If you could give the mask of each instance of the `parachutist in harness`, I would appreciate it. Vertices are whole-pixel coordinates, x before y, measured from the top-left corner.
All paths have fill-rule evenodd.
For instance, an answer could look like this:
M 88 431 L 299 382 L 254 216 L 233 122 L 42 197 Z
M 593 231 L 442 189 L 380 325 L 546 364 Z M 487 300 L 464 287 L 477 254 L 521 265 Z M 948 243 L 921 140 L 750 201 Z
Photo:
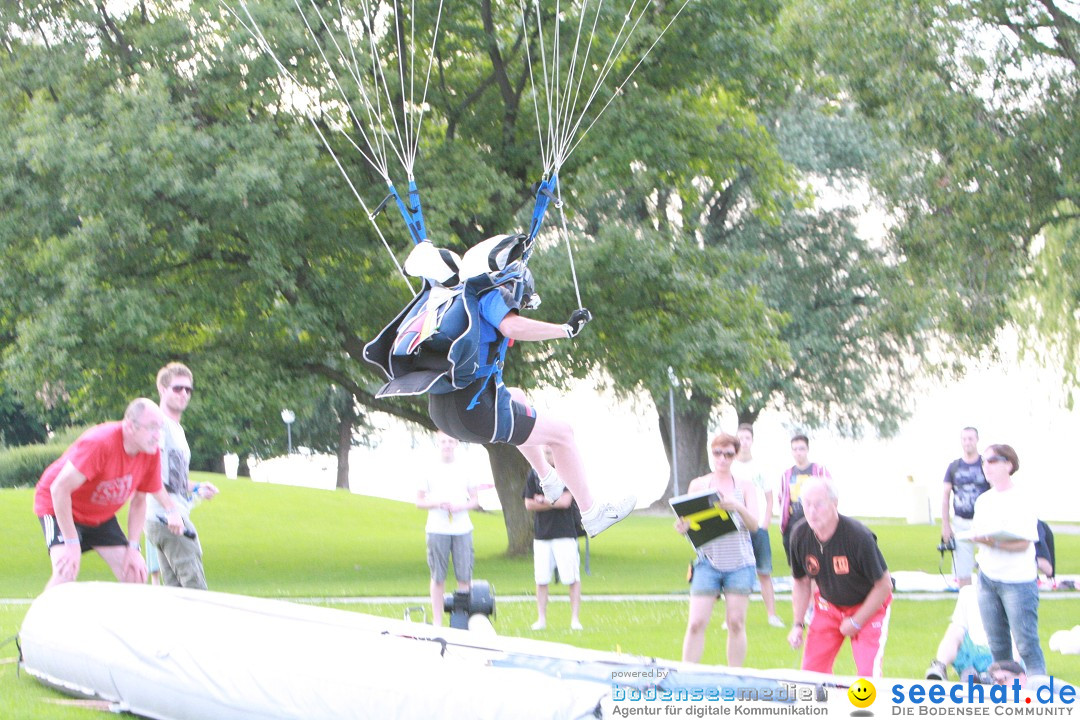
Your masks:
M 525 263 L 532 241 L 527 235 L 498 235 L 476 245 L 460 257 L 427 241 L 417 244 L 404 265 L 406 273 L 424 279 L 424 288 L 364 350 L 365 359 L 381 368 L 388 378 L 377 397 L 429 394 L 429 414 L 439 429 L 460 440 L 487 444 L 498 442 L 516 445 L 537 472 L 546 497 L 552 502 L 568 487 L 582 509 L 584 529 L 593 536 L 627 516 L 633 509 L 637 499 L 631 496 L 614 503 L 593 502 L 583 465 L 570 424 L 536 412 L 520 389 L 505 387 L 501 374 L 510 342 L 574 338 L 593 317 L 585 307 L 574 311 L 566 323 L 558 324 L 523 318 L 520 311 L 540 306 L 534 280 Z M 544 458 L 542 448 L 550 445 L 561 472 L 558 476 Z
M 545 33 L 556 39 L 564 20 L 561 11 L 552 18 L 523 2 L 520 6 L 521 30 L 538 36 L 543 72 L 533 73 L 532 44 L 525 44 L 543 170 L 527 235 L 503 235 L 485 241 L 461 258 L 430 244 L 414 171 L 436 54 L 444 3 L 438 0 L 427 33 L 415 34 L 415 21 L 425 14 L 393 4 L 387 24 L 402 31 L 386 33 L 386 47 L 368 19 L 338 3 L 336 14 L 310 13 L 296 5 L 310 40 L 348 116 L 333 124 L 386 183 L 389 193 L 372 213 L 328 138 L 321 112 L 307 118 L 401 274 L 425 279 L 423 287 L 395 320 L 364 348 L 364 357 L 384 371 L 388 381 L 381 396 L 429 394 L 430 414 L 438 427 L 452 436 L 475 442 L 507 442 L 517 446 L 539 475 L 546 495 L 554 501 L 565 485 L 577 499 L 587 532 L 592 536 L 626 516 L 635 507 L 633 496 L 616 503 L 593 503 L 571 426 L 535 412 L 520 390 L 503 387 L 502 371 L 509 342 L 573 338 L 592 319 L 580 298 L 558 178 L 562 166 L 690 2 L 673 3 L 664 23 L 640 22 L 654 5 L 632 3 L 622 19 L 631 26 L 617 33 L 603 62 L 588 59 L 599 38 L 596 23 L 579 22 L 571 56 L 560 61 L 560 42 L 543 43 Z M 536 306 L 527 269 L 528 250 L 538 234 L 549 205 L 559 209 L 578 306 L 564 325 L 522 318 L 520 311 Z M 237 0 L 238 9 L 224 6 L 272 60 L 280 78 L 299 88 L 309 83 L 279 58 L 244 0 Z M 404 269 L 374 219 L 393 199 L 416 246 Z M 638 27 L 659 29 L 636 62 L 626 63 L 630 37 Z M 409 181 L 406 194 L 398 193 L 391 178 L 391 163 L 395 158 Z M 402 46 L 404 37 L 431 39 L 426 55 Z M 400 110 L 385 115 L 382 99 L 401 94 Z M 559 468 L 558 477 L 542 456 L 541 446 L 551 446 Z M 605 103 L 602 91 L 614 71 L 620 79 Z M 580 20 L 589 15 L 587 1 L 578 7 Z M 396 70 L 384 68 L 384 57 L 396 59 Z M 354 100 L 363 104 L 361 113 L 352 108 Z

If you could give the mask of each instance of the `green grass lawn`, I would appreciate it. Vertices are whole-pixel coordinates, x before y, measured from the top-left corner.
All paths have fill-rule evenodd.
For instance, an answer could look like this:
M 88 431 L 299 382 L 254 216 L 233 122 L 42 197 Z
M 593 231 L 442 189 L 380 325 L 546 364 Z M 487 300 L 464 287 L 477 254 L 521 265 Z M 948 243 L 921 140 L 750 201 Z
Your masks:
M 426 515 L 409 504 L 334 492 L 260 484 L 206 475 L 223 489 L 219 497 L 196 510 L 195 518 L 204 547 L 208 582 L 217 591 L 281 598 L 322 598 L 341 609 L 401 618 L 411 602 L 379 604 L 338 604 L 332 599 L 361 596 L 421 597 L 428 591 L 423 532 Z M 635 515 L 592 541 L 592 575 L 584 578 L 583 632 L 571 632 L 564 587 L 555 587 L 547 631 L 535 633 L 528 629 L 536 615 L 533 602 L 506 602 L 507 597 L 534 593 L 531 557 L 505 557 L 505 531 L 499 514 L 475 514 L 476 577 L 492 582 L 497 598 L 496 628 L 501 635 L 539 638 L 591 648 L 678 659 L 686 620 L 686 568 L 691 548 L 672 530 L 670 517 Z M 0 490 L 0 541 L 6 552 L 0 572 L 0 597 L 32 599 L 40 592 L 50 573 L 39 525 L 32 512 L 32 490 Z M 952 600 L 920 601 L 900 597 L 895 601 L 884 669 L 889 676 L 921 678 L 952 612 Z M 894 521 L 871 521 L 891 570 L 938 571 L 937 528 Z M 63 697 L 16 673 L 14 642 L 0 645 L 0 697 L 13 699 L 21 718 L 88 718 L 91 710 L 51 704 Z M 767 626 L 764 607 L 755 599 L 749 613 L 747 666 L 763 668 L 796 668 L 799 656 L 785 644 L 786 631 Z M 1058 677 L 1080 681 L 1080 657 L 1049 652 L 1047 641 L 1051 633 L 1080 623 L 1080 592 L 1066 599 L 1047 599 L 1040 606 L 1040 628 L 1049 668 Z M 1059 573 L 1080 574 L 1080 535 L 1057 534 Z M 0 644 L 16 634 L 27 604 L 0 605 Z M 725 634 L 720 630 L 720 604 L 708 634 L 704 662 L 723 663 Z M 95 554 L 85 555 L 80 579 L 112 580 L 111 574 Z M 671 595 L 671 601 L 599 601 L 588 596 L 605 594 Z M 777 532 L 773 546 L 778 574 L 787 574 Z M 837 663 L 837 673 L 855 672 L 846 648 Z M 780 598 L 780 615 L 790 622 L 790 601 Z

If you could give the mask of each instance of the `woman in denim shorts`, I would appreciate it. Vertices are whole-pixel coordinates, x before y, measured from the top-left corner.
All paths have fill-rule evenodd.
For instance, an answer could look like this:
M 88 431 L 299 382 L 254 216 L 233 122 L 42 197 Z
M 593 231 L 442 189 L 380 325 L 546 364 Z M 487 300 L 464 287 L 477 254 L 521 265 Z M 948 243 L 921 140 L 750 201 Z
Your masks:
M 742 667 L 745 658 L 747 645 L 745 623 L 749 596 L 752 590 L 755 573 L 755 562 L 750 533 L 758 528 L 756 496 L 751 481 L 736 479 L 731 472 L 731 465 L 740 447 L 739 439 L 721 432 L 710 443 L 714 472 L 691 481 L 687 491 L 690 495 L 715 490 L 720 496 L 720 507 L 732 514 L 737 530 L 720 536 L 700 547 L 691 571 L 689 616 L 681 660 L 688 662 L 699 662 L 704 652 L 705 635 L 716 601 L 720 594 L 724 594 L 728 629 L 727 650 L 727 666 Z M 675 522 L 676 531 L 685 534 L 691 526 L 683 517 Z

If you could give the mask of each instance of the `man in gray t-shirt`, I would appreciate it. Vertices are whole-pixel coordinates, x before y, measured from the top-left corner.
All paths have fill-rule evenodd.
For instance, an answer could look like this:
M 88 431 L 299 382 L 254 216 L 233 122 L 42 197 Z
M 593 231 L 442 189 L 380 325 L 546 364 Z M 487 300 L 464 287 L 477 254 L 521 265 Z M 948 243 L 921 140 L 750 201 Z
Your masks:
M 151 498 L 147 505 L 147 522 L 145 528 L 149 555 L 151 546 L 157 551 L 162 583 L 169 586 L 202 589 L 207 588 L 203 566 L 201 545 L 189 514 L 197 498 L 208 499 L 214 497 L 219 490 L 211 483 L 191 483 L 189 475 L 191 452 L 180 420 L 193 394 L 193 376 L 189 368 L 180 363 L 171 363 L 159 370 L 157 384 L 164 420 L 161 436 L 161 454 L 162 484 L 184 518 L 185 533 L 174 535 L 157 519 L 162 512 L 160 505 Z
M 979 435 L 975 427 L 965 427 L 961 434 L 962 457 L 955 460 L 948 466 L 944 479 L 944 487 L 941 512 L 942 518 L 942 541 L 946 543 L 956 537 L 956 548 L 953 554 L 953 567 L 959 586 L 970 585 L 974 564 L 974 544 L 969 540 L 958 539 L 957 535 L 969 529 L 974 512 L 975 500 L 990 487 L 983 474 L 982 459 L 977 450 Z

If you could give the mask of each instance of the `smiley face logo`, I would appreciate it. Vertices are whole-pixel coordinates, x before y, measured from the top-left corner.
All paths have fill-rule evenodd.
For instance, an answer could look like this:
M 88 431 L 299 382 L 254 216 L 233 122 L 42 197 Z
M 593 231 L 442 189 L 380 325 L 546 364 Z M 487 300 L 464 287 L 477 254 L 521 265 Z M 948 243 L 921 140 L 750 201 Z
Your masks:
M 853 706 L 860 708 L 867 708 L 873 703 L 876 697 L 876 690 L 873 684 L 867 680 L 861 678 L 849 687 L 848 694 L 849 699 Z

